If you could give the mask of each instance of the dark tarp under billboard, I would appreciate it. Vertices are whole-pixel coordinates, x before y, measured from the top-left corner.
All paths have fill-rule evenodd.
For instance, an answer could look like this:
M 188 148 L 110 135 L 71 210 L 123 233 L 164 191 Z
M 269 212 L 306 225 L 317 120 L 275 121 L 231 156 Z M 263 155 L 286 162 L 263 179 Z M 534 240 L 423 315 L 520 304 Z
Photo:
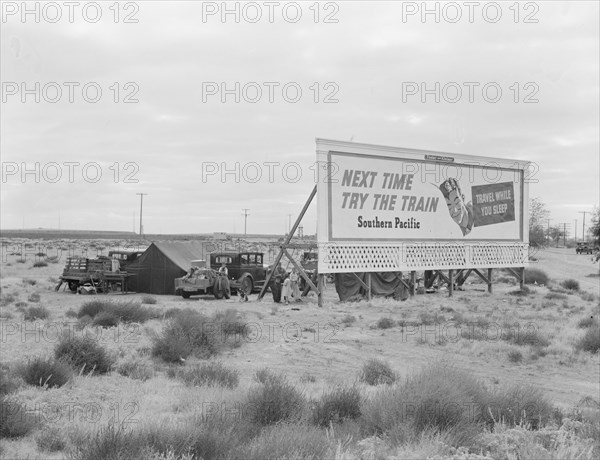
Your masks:
M 392 297 L 397 300 L 406 300 L 408 297 L 408 291 L 404 285 L 400 280 L 401 272 L 376 272 L 371 274 L 371 294 L 374 296 L 381 296 Z M 366 297 L 367 291 L 352 273 L 335 273 L 335 284 L 336 290 L 341 301 L 345 301 L 361 297 Z M 354 273 L 366 284 L 368 284 L 367 273 Z

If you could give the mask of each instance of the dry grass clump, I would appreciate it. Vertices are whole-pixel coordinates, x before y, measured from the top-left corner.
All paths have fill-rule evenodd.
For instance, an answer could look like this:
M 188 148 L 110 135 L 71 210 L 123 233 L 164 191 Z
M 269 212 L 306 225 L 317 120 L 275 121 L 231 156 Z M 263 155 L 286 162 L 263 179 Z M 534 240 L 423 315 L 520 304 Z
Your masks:
M 359 381 L 366 383 L 370 385 L 391 384 L 395 382 L 397 377 L 395 373 L 392 369 L 389 364 L 379 359 L 374 358 L 367 361 L 360 370 L 359 377 Z
M 154 369 L 152 362 L 144 360 L 136 356 L 131 356 L 123 360 L 122 360 L 115 365 L 115 369 L 119 374 L 132 379 L 144 381 L 148 380 L 154 376 Z
M 280 377 L 276 379 L 268 379 L 265 383 L 253 388 L 249 391 L 247 399 L 248 403 L 248 419 L 253 423 L 261 426 L 265 426 L 281 422 L 292 422 L 301 420 L 306 402 L 302 393 L 295 388 L 285 377 Z
M 56 359 L 64 361 L 80 372 L 86 371 L 98 374 L 104 374 L 108 372 L 113 364 L 112 360 L 108 355 L 105 350 L 91 339 L 65 334 L 60 340 L 55 349 L 54 353 Z
M 33 414 L 24 405 L 5 396 L 0 401 L 0 438 L 14 438 L 26 436 L 38 426 L 38 422 Z
M 37 446 L 41 451 L 52 452 L 60 451 L 65 449 L 67 442 L 60 428 L 56 426 L 45 426 L 40 432 L 36 434 L 35 439 Z
M 345 325 L 348 326 L 356 322 L 356 317 L 352 315 L 348 314 L 346 314 L 341 320 L 340 322 Z
M 24 315 L 23 317 L 25 321 L 29 321 L 42 320 L 46 319 L 50 316 L 50 312 L 46 307 L 42 306 L 31 306 L 24 311 Z
M 357 419 L 361 414 L 360 408 L 361 402 L 361 394 L 357 387 L 338 387 L 322 395 L 321 398 L 313 402 L 312 417 L 313 424 L 323 427 L 327 427 L 334 423 L 339 423 L 349 419 Z
M 25 382 L 31 385 L 40 386 L 46 388 L 60 387 L 66 384 L 72 376 L 72 370 L 70 366 L 64 362 L 51 358 L 46 358 L 36 357 L 25 364 L 19 369 L 19 373 Z
M 589 327 L 586 331 L 583 337 L 582 337 L 576 342 L 575 347 L 576 350 L 580 350 L 587 351 L 593 353 L 598 353 L 600 350 L 600 324 L 596 323 Z
M 38 268 L 47 267 L 48 265 L 48 263 L 44 261 L 35 261 L 33 265 L 34 268 Z
M 393 327 L 397 324 L 396 323 L 392 318 L 386 317 L 382 317 L 377 321 L 376 326 L 377 329 L 388 329 Z
M 577 326 L 579 328 L 587 328 L 595 325 L 599 323 L 598 322 L 597 319 L 592 316 L 589 316 L 578 321 Z
M 19 380 L 14 376 L 10 372 L 9 368 L 5 365 L 0 365 L 0 397 L 2 397 L 17 390 L 20 384 Z
M 231 309 L 224 312 L 218 312 L 211 318 L 190 309 L 175 312 L 159 336 L 155 337 L 152 351 L 153 355 L 162 358 L 165 362 L 182 363 L 188 357 L 193 354 L 199 358 L 205 359 L 218 354 L 227 343 L 227 338 L 233 334 L 238 340 L 240 336 L 245 337 L 246 331 L 245 325 L 241 320 L 236 310 Z M 235 345 L 239 345 L 239 341 Z
M 239 382 L 239 373 L 237 370 L 228 368 L 220 362 L 210 362 L 197 365 L 191 368 L 180 369 L 170 368 L 168 372 L 169 377 L 181 380 L 188 385 L 199 386 L 205 385 L 208 386 L 218 386 L 232 389 L 237 387 Z
M 33 293 L 29 295 L 27 300 L 30 302 L 34 302 L 35 303 L 40 301 L 40 297 L 41 298 L 39 293 Z
M 580 290 L 580 286 L 578 281 L 574 279 L 568 279 L 564 280 L 560 283 L 563 288 L 572 291 L 578 291 Z
M 88 316 L 94 319 L 103 312 L 105 317 L 100 321 L 110 322 L 110 318 L 118 318 L 119 322 L 132 323 L 130 322 L 143 323 L 151 319 L 159 317 L 159 313 L 154 308 L 144 307 L 134 302 L 121 302 L 117 303 L 105 300 L 92 300 L 83 304 L 77 314 L 78 318 Z
M 382 388 L 366 401 L 362 409 L 362 420 L 367 434 L 378 435 L 387 434 L 401 443 L 411 440 L 428 430 L 449 431 L 453 432 L 452 445 L 468 445 L 481 427 L 477 424 L 481 421 L 477 410 L 482 404 L 484 389 L 473 377 L 466 373 L 443 364 L 435 364 L 426 368 L 418 374 L 395 386 Z
M 525 284 L 536 284 L 540 285 L 541 284 L 546 285 L 550 279 L 546 272 L 540 269 L 536 268 L 525 268 L 524 274 L 525 278 Z
M 280 459 L 291 459 L 318 460 L 335 457 L 335 451 L 336 445 L 331 442 L 324 430 L 304 424 L 296 424 L 282 423 L 264 429 L 260 434 L 249 443 L 240 447 L 230 458 L 243 458 L 249 460 Z
M 142 304 L 150 304 L 152 305 L 157 303 L 157 301 L 155 297 L 147 295 L 146 295 L 142 297 Z

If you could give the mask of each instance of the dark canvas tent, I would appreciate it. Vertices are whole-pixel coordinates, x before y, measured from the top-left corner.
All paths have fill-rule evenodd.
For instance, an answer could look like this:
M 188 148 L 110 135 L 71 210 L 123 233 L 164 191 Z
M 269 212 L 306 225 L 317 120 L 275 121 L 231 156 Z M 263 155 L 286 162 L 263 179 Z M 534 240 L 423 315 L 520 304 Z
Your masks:
M 401 272 L 383 272 L 379 273 L 371 273 L 371 294 L 374 296 L 389 296 L 399 300 L 404 300 L 408 297 L 408 293 L 405 287 L 400 280 Z M 336 290 L 341 301 L 345 301 L 351 299 L 359 297 L 363 297 L 367 295 L 367 291 L 352 273 L 339 273 L 335 275 L 335 284 Z M 355 273 L 367 285 L 367 273 Z
M 127 267 L 127 272 L 133 274 L 128 283 L 129 290 L 137 292 L 157 294 L 174 294 L 174 279 L 185 275 L 189 269 L 191 260 L 205 259 L 206 255 L 202 243 L 194 242 L 156 242 L 151 244 L 145 252 L 133 263 Z

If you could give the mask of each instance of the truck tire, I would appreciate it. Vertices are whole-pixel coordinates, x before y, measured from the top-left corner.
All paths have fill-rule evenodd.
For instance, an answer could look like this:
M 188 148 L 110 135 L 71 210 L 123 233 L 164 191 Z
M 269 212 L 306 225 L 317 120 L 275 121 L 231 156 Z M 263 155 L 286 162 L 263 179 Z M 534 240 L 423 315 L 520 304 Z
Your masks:
M 69 281 L 68 284 L 69 289 L 73 292 L 76 292 L 79 285 L 79 282 L 77 281 Z
M 190 292 L 185 291 L 181 291 L 181 296 L 185 299 L 186 299 L 190 298 L 191 294 Z

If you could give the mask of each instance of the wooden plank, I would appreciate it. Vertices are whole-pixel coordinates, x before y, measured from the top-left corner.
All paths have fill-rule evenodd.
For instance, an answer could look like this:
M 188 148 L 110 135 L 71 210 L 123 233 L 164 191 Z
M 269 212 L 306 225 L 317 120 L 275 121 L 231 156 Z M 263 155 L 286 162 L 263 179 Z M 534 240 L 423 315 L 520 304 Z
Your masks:
M 416 273 L 413 269 L 413 271 L 411 271 L 410 279 L 410 283 L 411 287 L 410 286 L 409 292 L 411 296 L 415 296 L 416 292 Z
M 369 288 L 369 287 L 357 274 L 353 272 L 352 275 L 358 280 L 362 287 L 366 289 L 367 291 Z
M 492 268 L 489 268 L 488 271 L 488 293 L 492 294 Z
M 448 287 L 449 297 L 451 297 L 453 296 L 454 284 L 454 271 L 453 269 L 449 269 L 448 281 L 449 281 Z

